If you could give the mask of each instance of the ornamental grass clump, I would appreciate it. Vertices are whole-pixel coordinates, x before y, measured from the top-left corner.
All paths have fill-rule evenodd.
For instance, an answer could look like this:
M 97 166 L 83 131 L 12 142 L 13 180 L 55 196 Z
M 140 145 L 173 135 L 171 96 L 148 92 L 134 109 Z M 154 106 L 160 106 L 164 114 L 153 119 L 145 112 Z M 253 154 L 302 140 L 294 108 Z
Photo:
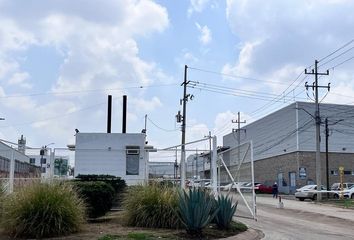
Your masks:
M 182 223 L 185 227 L 188 234 L 199 237 L 203 236 L 202 235 L 202 231 L 211 221 L 215 216 L 219 210 L 218 208 L 215 208 L 215 201 L 208 191 L 194 188 L 187 191 L 178 191 L 179 198 L 179 202 L 177 211 Z
M 125 210 L 124 214 L 124 218 L 127 224 L 131 226 L 153 228 L 164 228 L 175 229 L 180 226 L 180 222 L 174 210 L 177 206 L 177 193 L 173 188 L 163 187 L 156 184 L 152 184 L 147 186 L 137 186 L 129 188 L 125 197 L 123 204 Z
M 237 206 L 237 202 L 233 205 L 232 199 L 227 195 L 228 196 L 220 195 L 222 196 L 218 196 L 218 198 L 216 201 L 216 206 L 217 206 L 219 210 L 215 216 L 215 221 L 219 229 L 230 229 L 231 223 L 232 223 L 232 219 L 236 211 Z
M 3 230 L 14 237 L 35 238 L 39 238 L 59 236 L 79 231 L 84 221 L 84 216 L 85 208 L 83 202 L 78 196 L 71 186 L 65 183 L 37 183 L 21 189 L 17 192 L 11 194 L 4 199 L 2 220 L 1 223 Z

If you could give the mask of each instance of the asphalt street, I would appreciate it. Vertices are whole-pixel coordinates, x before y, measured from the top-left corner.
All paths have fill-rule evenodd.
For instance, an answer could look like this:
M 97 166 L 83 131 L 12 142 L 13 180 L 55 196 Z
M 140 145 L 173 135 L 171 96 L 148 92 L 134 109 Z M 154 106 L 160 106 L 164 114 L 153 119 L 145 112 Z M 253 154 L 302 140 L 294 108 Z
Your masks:
M 251 217 L 242 200 L 236 195 L 232 196 L 239 201 L 236 217 L 236 219 L 246 224 L 250 227 L 262 231 L 264 235 L 263 239 L 275 240 L 279 239 L 283 240 L 288 239 L 314 239 L 329 240 L 338 239 L 345 240 L 354 239 L 354 211 L 348 209 L 338 208 L 321 204 L 314 203 L 309 201 L 302 202 L 294 200 L 283 200 L 284 208 L 278 208 L 278 200 L 267 196 L 257 195 L 257 221 L 246 217 Z

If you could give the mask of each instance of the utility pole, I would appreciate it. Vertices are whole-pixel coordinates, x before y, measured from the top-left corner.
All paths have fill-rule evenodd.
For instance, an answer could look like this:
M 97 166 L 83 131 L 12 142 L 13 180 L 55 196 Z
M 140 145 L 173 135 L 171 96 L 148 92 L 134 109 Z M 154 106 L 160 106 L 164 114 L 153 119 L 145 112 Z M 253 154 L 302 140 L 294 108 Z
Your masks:
M 321 170 L 320 149 L 320 129 L 321 121 L 319 104 L 318 97 L 318 88 L 327 88 L 329 92 L 330 87 L 330 83 L 326 86 L 319 86 L 318 83 L 318 76 L 321 75 L 329 75 L 329 70 L 325 73 L 318 73 L 318 62 L 319 61 L 315 60 L 315 67 L 311 72 L 307 72 L 307 69 L 305 69 L 305 74 L 310 74 L 315 76 L 315 81 L 312 85 L 308 85 L 306 81 L 305 86 L 305 87 L 307 91 L 310 86 L 312 88 L 315 93 L 315 102 L 316 108 L 315 112 L 316 134 L 315 133 L 316 139 L 316 179 L 317 189 L 320 190 L 322 185 L 321 182 Z M 323 199 L 322 198 L 321 194 L 317 194 L 317 201 L 321 201 Z
M 246 122 L 245 120 L 243 121 L 240 120 L 240 112 L 238 112 L 238 116 L 237 120 L 232 120 L 232 123 L 237 123 L 238 125 L 237 129 L 232 129 L 232 132 L 237 132 L 237 140 L 238 148 L 237 146 L 238 151 L 237 152 L 238 160 L 239 164 L 241 164 L 240 153 L 241 134 L 241 130 L 242 131 L 246 132 L 246 129 L 241 129 L 241 124 L 245 124 Z M 239 176 L 237 176 L 237 182 L 239 182 Z
M 328 192 L 329 189 L 329 168 L 328 164 L 329 166 L 328 159 L 328 142 L 329 134 L 328 123 L 328 119 L 326 116 L 325 123 L 325 133 L 326 139 L 325 137 L 326 141 L 326 186 Z M 329 194 L 327 191 L 327 199 L 329 199 Z
M 177 152 L 177 148 L 176 146 L 175 152 L 175 156 L 174 171 L 174 179 L 177 179 L 178 175 L 178 166 L 177 159 L 178 155 Z
M 238 112 L 238 116 L 237 120 L 232 120 L 232 123 L 237 123 L 238 125 L 237 129 L 233 129 L 233 132 L 237 132 L 238 133 L 237 136 L 238 145 L 240 145 L 240 138 L 241 134 L 240 136 L 241 131 L 246 131 L 245 129 L 241 129 L 241 125 L 242 123 L 245 124 L 246 122 L 245 120 L 243 121 L 240 120 L 240 112 Z
M 187 81 L 187 71 L 188 67 L 189 66 L 185 65 L 184 72 L 184 80 L 182 84 L 180 85 L 184 87 L 183 95 L 183 99 L 182 97 L 181 101 L 183 108 L 183 112 L 181 117 L 180 110 L 176 116 L 177 122 L 182 122 L 182 126 L 181 131 L 182 131 L 181 152 L 180 172 L 181 188 L 184 189 L 185 187 L 186 173 L 185 158 L 186 160 L 185 151 L 185 145 L 186 125 L 186 118 L 187 120 L 186 113 L 186 107 L 188 99 L 192 100 L 193 96 L 194 95 L 187 94 L 187 85 L 188 85 L 190 81 Z

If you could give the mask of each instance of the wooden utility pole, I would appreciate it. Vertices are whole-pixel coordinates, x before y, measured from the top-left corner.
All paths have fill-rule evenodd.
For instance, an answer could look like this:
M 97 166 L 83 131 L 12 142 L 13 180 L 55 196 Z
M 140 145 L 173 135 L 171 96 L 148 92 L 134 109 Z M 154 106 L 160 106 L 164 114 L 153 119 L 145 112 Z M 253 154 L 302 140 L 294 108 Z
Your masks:
M 183 95 L 183 99 L 181 100 L 183 108 L 183 112 L 181 117 L 180 112 L 176 115 L 177 121 L 178 122 L 182 121 L 182 126 L 181 131 L 182 131 L 181 152 L 180 172 L 181 188 L 184 189 L 185 187 L 186 173 L 186 169 L 185 162 L 186 164 L 185 147 L 186 126 L 186 118 L 187 120 L 186 113 L 187 113 L 186 109 L 187 101 L 192 98 L 192 95 L 188 94 L 187 93 L 187 86 L 189 82 L 188 80 L 187 82 L 187 71 L 188 67 L 189 66 L 185 65 L 184 72 L 184 80 L 182 84 L 180 85 L 184 87 Z
M 321 121 L 319 104 L 318 97 L 318 88 L 325 88 L 330 89 L 330 84 L 327 85 L 329 86 L 319 86 L 318 83 L 318 76 L 321 75 L 329 75 L 329 70 L 325 73 L 318 73 L 318 62 L 319 61 L 315 60 L 315 67 L 311 72 L 307 72 L 307 69 L 305 69 L 305 74 L 310 74 L 315 76 L 315 81 L 312 85 L 308 85 L 306 81 L 305 85 L 305 89 L 306 87 L 307 91 L 310 86 L 313 90 L 315 94 L 315 102 L 316 108 L 315 113 L 316 133 L 315 132 L 316 146 L 316 178 L 317 190 L 321 190 L 322 183 L 321 178 L 321 170 L 320 149 L 320 129 Z M 317 200 L 321 202 L 322 198 L 321 194 L 317 194 Z

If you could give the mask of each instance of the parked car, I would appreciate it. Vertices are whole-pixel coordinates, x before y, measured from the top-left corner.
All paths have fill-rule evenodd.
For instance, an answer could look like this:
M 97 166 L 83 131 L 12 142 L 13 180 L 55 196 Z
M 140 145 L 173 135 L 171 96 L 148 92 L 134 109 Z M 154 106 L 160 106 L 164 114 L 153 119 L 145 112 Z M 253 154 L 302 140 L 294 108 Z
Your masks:
M 258 186 L 258 190 L 257 188 L 256 193 L 270 193 L 271 195 L 272 191 L 272 186 L 267 185 L 263 184 L 259 184 Z
M 306 185 L 298 189 L 296 189 L 295 196 L 295 197 L 301 201 L 303 201 L 306 199 L 317 200 L 317 185 Z M 321 186 L 321 190 L 325 190 L 323 186 Z
M 245 183 L 240 187 L 242 192 L 251 192 L 252 188 L 252 182 L 247 182 L 249 183 Z M 259 188 L 260 187 L 258 186 L 262 184 L 258 182 L 254 182 L 254 188 L 255 192 L 257 192 Z
M 352 186 L 348 189 L 344 189 L 343 191 L 334 191 L 334 198 L 337 199 L 341 196 L 339 195 L 342 194 L 344 198 L 349 198 L 354 199 L 354 185 Z
M 343 195 L 345 198 L 349 198 L 354 199 L 354 185 L 352 186 L 347 190 L 343 191 Z
M 341 188 L 341 184 L 339 183 L 335 183 L 331 186 L 331 190 L 334 191 L 340 191 L 342 190 Z M 353 185 L 354 187 L 354 183 L 343 183 L 343 190 L 346 190 L 350 189 Z

